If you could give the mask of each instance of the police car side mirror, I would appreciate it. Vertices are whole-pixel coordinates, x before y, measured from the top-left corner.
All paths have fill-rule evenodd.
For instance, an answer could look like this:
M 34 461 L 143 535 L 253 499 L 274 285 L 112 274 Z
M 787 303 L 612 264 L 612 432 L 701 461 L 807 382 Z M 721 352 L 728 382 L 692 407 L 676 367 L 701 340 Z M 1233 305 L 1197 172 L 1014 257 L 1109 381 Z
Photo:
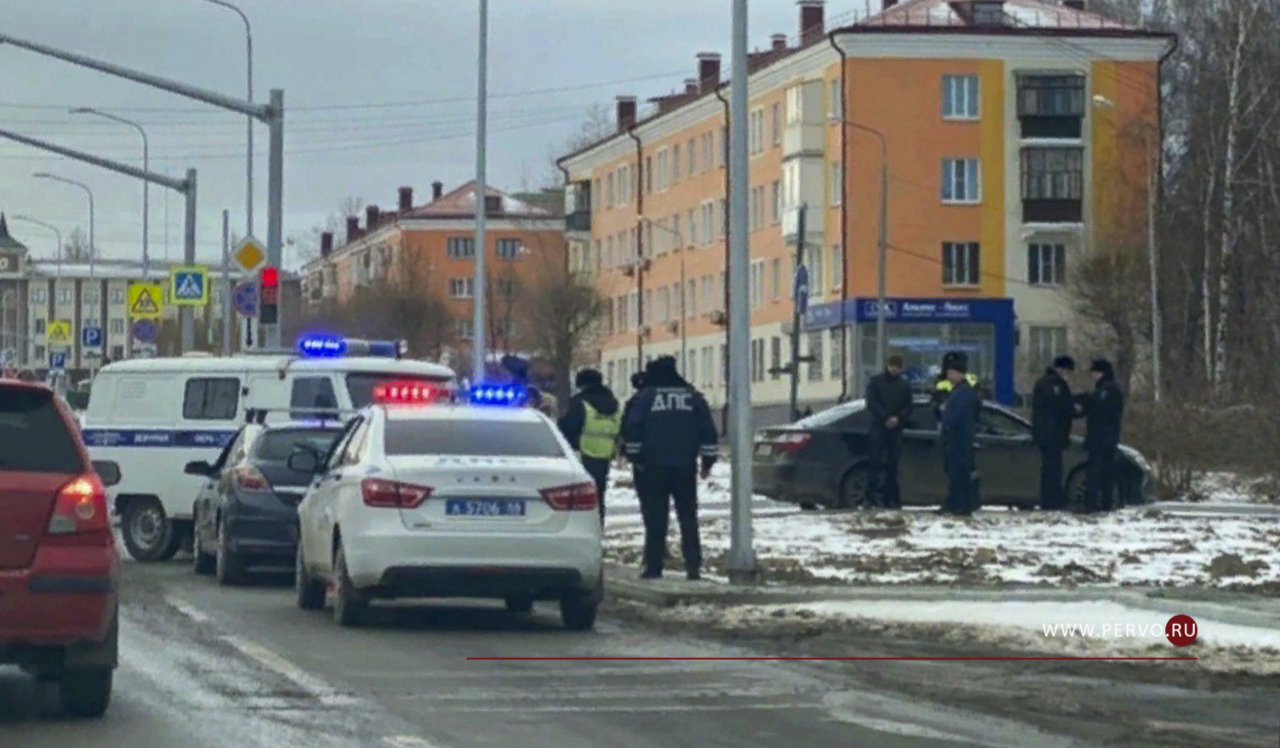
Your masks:
M 211 477 L 214 471 L 213 467 L 207 461 L 193 461 L 187 463 L 184 468 L 184 473 L 188 475 L 193 475 L 205 477 Z
M 315 475 L 320 471 L 321 465 L 320 459 L 316 454 L 306 451 L 299 451 L 290 455 L 287 461 L 288 467 L 294 472 L 311 475 Z
M 93 461 L 92 463 L 95 472 L 106 487 L 111 487 L 120 483 L 122 479 L 121 472 L 118 463 L 111 461 Z

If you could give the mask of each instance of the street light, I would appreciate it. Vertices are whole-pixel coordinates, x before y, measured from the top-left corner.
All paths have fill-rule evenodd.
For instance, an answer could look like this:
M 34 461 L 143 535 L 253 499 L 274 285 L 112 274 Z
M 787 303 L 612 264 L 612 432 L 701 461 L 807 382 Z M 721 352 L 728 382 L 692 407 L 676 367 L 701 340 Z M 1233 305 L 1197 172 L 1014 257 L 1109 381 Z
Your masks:
M 833 116 L 829 119 L 835 123 L 871 134 L 877 138 L 881 152 L 881 177 L 880 218 L 878 246 L 878 295 L 876 329 L 876 342 L 877 372 L 885 369 L 887 350 L 886 317 L 887 239 L 888 178 L 887 144 L 885 136 L 882 132 L 853 121 Z
M 12 219 L 43 227 L 55 233 L 57 245 L 57 252 L 56 257 L 60 277 L 61 271 L 63 248 L 63 243 L 61 231 L 55 225 L 23 215 L 14 215 Z
M 680 369 L 684 370 L 688 367 L 687 356 L 687 338 L 686 331 L 687 323 L 686 304 L 685 251 L 685 246 L 682 233 L 678 230 L 656 222 L 649 218 L 642 218 L 644 222 L 649 225 L 674 236 L 681 254 L 680 261 L 680 312 L 681 320 L 680 324 L 681 346 Z
M 1152 155 L 1150 142 L 1144 137 L 1143 142 L 1146 167 L 1148 176 L 1148 228 L 1149 276 L 1152 323 L 1152 391 L 1154 401 L 1159 404 L 1161 397 L 1161 354 L 1162 322 L 1159 303 L 1159 261 L 1155 222 L 1157 210 L 1158 184 L 1156 177 L 1159 172 L 1158 160 Z M 1115 104 L 1112 100 L 1102 95 L 1094 95 L 1091 100 L 1095 107 L 1114 110 Z
M 141 134 L 143 145 L 143 170 L 149 172 L 149 147 L 147 135 L 143 127 L 135 122 L 112 114 L 88 107 L 71 109 L 71 114 L 91 114 L 132 127 Z M 144 180 L 143 185 L 144 198 L 143 211 L 143 238 L 142 249 L 143 277 L 149 277 L 149 182 Z
M 247 236 L 253 236 L 253 166 L 254 148 L 253 115 L 247 117 L 247 171 L 246 204 Z M 245 26 L 246 36 L 247 62 L 247 102 L 253 102 L 253 42 L 251 25 L 246 15 L 236 6 L 224 0 L 203 0 L 238 14 Z
M 86 185 L 77 181 L 43 172 L 33 174 L 33 178 L 46 179 L 63 183 L 78 187 L 84 190 L 88 196 L 89 206 L 89 261 L 90 277 L 95 277 L 95 270 L 94 259 L 96 250 L 95 239 L 95 220 L 93 191 Z
M 482 382 L 486 371 L 485 341 L 484 326 L 487 192 L 486 160 L 487 118 L 488 0 L 479 0 L 478 82 L 477 98 L 476 171 L 474 192 L 475 210 L 475 258 L 473 324 L 473 380 Z

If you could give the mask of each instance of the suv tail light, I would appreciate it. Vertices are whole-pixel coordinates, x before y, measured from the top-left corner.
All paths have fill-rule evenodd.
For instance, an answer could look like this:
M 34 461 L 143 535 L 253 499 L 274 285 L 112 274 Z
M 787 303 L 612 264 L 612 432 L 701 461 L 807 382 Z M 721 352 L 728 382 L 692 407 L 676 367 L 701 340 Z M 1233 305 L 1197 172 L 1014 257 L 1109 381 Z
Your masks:
M 582 483 L 540 490 L 543 499 L 553 510 L 564 511 L 571 511 L 592 510 L 596 509 L 598 500 L 596 485 L 591 482 Z
M 56 498 L 55 507 L 47 528 L 47 533 L 58 535 L 93 532 L 110 532 L 110 527 L 105 488 L 100 479 L 94 474 L 87 474 L 74 479 L 61 488 Z
M 414 509 L 421 505 L 431 494 L 433 489 L 429 487 L 379 479 L 366 479 L 361 482 L 362 495 L 364 502 L 367 506 L 389 508 Z
M 799 452 L 808 444 L 811 439 L 810 435 L 806 433 L 788 433 L 786 434 L 781 434 L 773 441 L 773 451 L 775 455 L 781 455 L 788 454 L 793 455 Z
M 269 493 L 273 491 L 271 484 L 259 470 L 253 466 L 244 465 L 236 467 L 232 473 L 232 481 L 237 488 L 249 492 Z

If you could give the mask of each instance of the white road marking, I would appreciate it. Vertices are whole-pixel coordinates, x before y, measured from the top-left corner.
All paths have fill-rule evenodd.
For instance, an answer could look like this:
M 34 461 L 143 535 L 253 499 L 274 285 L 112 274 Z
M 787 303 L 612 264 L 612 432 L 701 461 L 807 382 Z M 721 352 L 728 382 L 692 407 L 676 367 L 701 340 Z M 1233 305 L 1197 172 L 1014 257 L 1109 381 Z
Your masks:
M 280 655 L 259 644 L 233 636 L 225 636 L 220 638 L 232 646 L 243 655 L 292 682 L 304 691 L 328 706 L 356 705 L 360 700 L 340 692 L 323 681 L 312 676 Z
M 812 702 L 796 701 L 789 702 L 742 704 L 711 704 L 703 705 L 669 704 L 637 705 L 620 703 L 616 705 L 600 705 L 520 706 L 519 714 L 620 713 L 720 712 L 727 712 L 753 710 L 820 710 L 820 706 Z M 444 713 L 470 713 L 493 714 L 495 705 L 488 705 L 469 707 L 438 707 L 434 705 L 424 709 L 423 714 Z M 419 695 L 413 699 L 422 699 Z
M 164 600 L 172 607 L 185 616 L 200 624 L 208 624 L 212 622 L 211 618 L 200 610 L 190 603 L 180 598 L 166 594 Z

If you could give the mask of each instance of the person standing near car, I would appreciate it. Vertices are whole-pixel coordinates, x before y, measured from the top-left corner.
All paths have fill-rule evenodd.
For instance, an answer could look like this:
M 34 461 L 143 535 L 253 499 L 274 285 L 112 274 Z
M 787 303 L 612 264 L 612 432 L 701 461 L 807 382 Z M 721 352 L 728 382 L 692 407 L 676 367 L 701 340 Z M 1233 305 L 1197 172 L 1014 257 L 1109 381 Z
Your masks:
M 665 558 L 670 505 L 673 499 L 681 534 L 681 546 L 688 579 L 699 579 L 702 560 L 697 514 L 697 482 L 700 474 L 705 480 L 718 457 L 718 433 L 709 407 L 703 395 L 677 373 L 675 358 L 663 355 L 650 363 L 645 372 L 645 385 L 623 423 L 624 452 L 644 479 L 637 487 L 645 530 L 642 579 L 652 579 L 661 577 Z
M 1040 506 L 1046 510 L 1062 510 L 1068 505 L 1063 483 L 1063 454 L 1070 442 L 1072 423 L 1076 415 L 1076 403 L 1067 379 L 1076 367 L 1074 359 L 1065 355 L 1055 358 L 1052 364 L 1034 385 L 1032 400 L 1032 433 L 1041 455 L 1040 485 Z
M 558 427 L 572 447 L 579 453 L 582 463 L 596 483 L 599 509 L 602 523 L 605 515 L 605 498 L 611 462 L 615 455 L 622 419 L 618 400 L 604 382 L 602 374 L 595 368 L 585 368 L 575 376 L 575 387 L 579 390 L 570 398 L 565 414 L 558 420 Z
M 883 508 L 901 508 L 898 472 L 902 443 L 902 432 L 914 408 L 911 384 L 902 374 L 903 361 L 900 355 L 888 356 L 885 371 L 871 378 L 865 394 L 867 408 L 871 415 L 871 491 Z
M 941 513 L 970 516 L 978 507 L 974 442 L 981 401 L 967 378 L 967 356 L 961 352 L 949 352 L 944 358 L 942 366 L 944 377 L 952 384 L 942 414 L 940 428 L 948 490 Z
M 1089 513 L 1112 510 L 1116 462 L 1118 455 L 1125 403 L 1123 393 L 1116 382 L 1112 364 L 1106 358 L 1093 361 L 1090 372 L 1096 386 L 1085 402 L 1084 411 L 1086 426 L 1085 444 L 1087 455 L 1085 499 L 1085 511 Z

